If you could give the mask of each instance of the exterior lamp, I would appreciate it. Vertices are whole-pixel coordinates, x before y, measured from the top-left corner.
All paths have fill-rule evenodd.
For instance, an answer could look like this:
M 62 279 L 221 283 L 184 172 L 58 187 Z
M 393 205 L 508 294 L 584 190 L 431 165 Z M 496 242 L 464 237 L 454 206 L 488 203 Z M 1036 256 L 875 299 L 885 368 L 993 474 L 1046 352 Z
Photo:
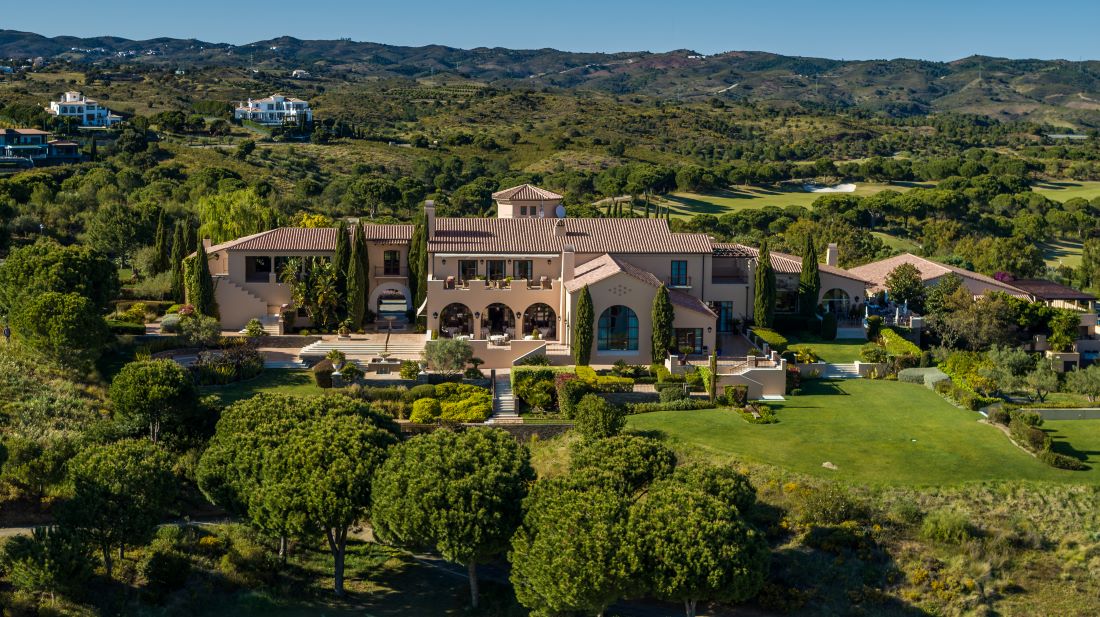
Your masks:
M 444 266 L 446 264 L 446 260 L 445 258 L 441 260 L 441 262 Z
M 476 318 L 480 318 L 481 314 L 479 311 L 477 312 L 475 312 L 474 317 Z
M 711 333 L 713 330 L 713 328 L 709 326 L 707 328 L 707 333 Z
M 433 312 L 433 319 L 435 319 L 439 317 L 439 313 L 437 312 Z

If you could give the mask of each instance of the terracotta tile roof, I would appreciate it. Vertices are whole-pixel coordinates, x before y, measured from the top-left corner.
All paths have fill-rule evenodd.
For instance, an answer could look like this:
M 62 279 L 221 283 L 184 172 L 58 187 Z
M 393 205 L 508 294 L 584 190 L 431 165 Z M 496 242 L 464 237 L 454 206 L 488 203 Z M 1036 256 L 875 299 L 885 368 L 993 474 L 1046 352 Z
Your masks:
M 305 228 L 283 227 L 240 238 L 209 247 L 208 252 L 225 250 L 242 251 L 335 251 L 337 229 L 333 228 Z M 370 242 L 400 244 L 405 244 L 411 241 L 413 225 L 379 225 L 363 224 L 365 238 Z
M 925 283 L 950 273 L 954 273 L 962 278 L 977 281 L 997 290 L 1002 291 L 1016 297 L 1027 297 L 1026 293 L 1010 284 L 1001 282 L 991 277 L 957 267 L 937 262 L 908 253 L 904 253 L 892 257 L 853 268 L 849 272 L 873 284 L 868 288 L 874 292 L 884 290 L 886 276 L 899 265 L 907 263 L 916 267 Z
M 593 284 L 617 274 L 625 274 L 633 277 L 646 284 L 656 288 L 663 284 L 655 275 L 621 259 L 606 254 L 577 268 L 575 277 L 564 284 L 567 290 L 571 293 L 578 291 L 585 286 Z M 716 317 L 715 313 L 704 303 L 699 298 L 677 290 L 669 290 L 670 301 L 677 306 Z
M 568 244 L 578 253 L 710 253 L 712 249 L 709 238 L 703 234 L 670 234 L 666 221 L 657 219 L 568 218 L 563 219 L 535 218 L 436 218 L 434 236 L 428 241 L 428 251 L 432 253 L 558 253 Z M 555 226 L 559 221 L 565 228 L 565 234 L 555 235 Z
M 13 129 L 2 129 L 6 132 L 9 132 L 22 135 L 48 135 L 48 132 L 36 129 L 20 128 L 15 128 Z
M 773 251 L 770 251 L 770 260 L 773 268 L 777 273 L 792 274 L 801 274 L 802 257 Z M 758 248 L 737 244 L 714 245 L 729 254 L 722 256 L 732 256 L 758 258 L 759 252 Z M 818 267 L 820 272 L 865 283 L 870 283 L 867 279 L 859 275 L 853 270 L 846 270 L 823 263 L 819 263 Z
M 492 194 L 492 200 L 539 201 L 560 200 L 564 197 L 549 190 L 540 188 L 530 184 L 525 184 L 499 191 Z
M 1092 301 L 1098 300 L 1096 296 L 1048 280 L 1038 279 L 1014 279 L 1010 284 L 1040 301 L 1065 300 Z

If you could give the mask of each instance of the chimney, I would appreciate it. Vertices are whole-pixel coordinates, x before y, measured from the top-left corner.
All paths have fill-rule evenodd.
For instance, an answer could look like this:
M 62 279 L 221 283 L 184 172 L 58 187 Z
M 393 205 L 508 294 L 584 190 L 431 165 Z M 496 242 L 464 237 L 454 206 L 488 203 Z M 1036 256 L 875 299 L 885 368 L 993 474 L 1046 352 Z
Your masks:
M 203 238 L 202 241 L 203 247 L 205 251 L 209 251 L 210 247 L 211 247 L 212 243 L 210 238 Z
M 575 250 L 572 244 L 567 244 L 563 246 L 562 253 L 562 268 L 561 279 L 562 283 L 574 279 L 575 261 Z
M 826 264 L 837 268 L 839 255 L 838 246 L 836 243 L 829 243 L 826 252 Z
M 435 225 L 435 205 L 433 200 L 426 200 L 424 204 L 424 208 L 426 232 L 426 238 L 430 240 L 434 237 Z
M 554 229 L 554 235 L 557 237 L 562 237 L 566 236 L 566 228 L 563 220 L 559 219 L 555 222 Z

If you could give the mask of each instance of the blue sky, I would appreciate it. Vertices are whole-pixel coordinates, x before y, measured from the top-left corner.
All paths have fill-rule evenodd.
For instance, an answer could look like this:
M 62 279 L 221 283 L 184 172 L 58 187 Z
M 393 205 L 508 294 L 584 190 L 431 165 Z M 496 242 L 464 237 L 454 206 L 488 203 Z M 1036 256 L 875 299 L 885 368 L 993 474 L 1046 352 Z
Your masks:
M 160 0 L 56 0 L 45 5 L 15 0 L 4 0 L 0 27 L 54 35 L 115 35 L 138 39 L 167 36 L 240 44 L 287 34 L 306 39 L 340 38 L 403 45 L 443 44 L 458 47 L 499 46 L 515 48 L 551 47 L 575 51 L 664 51 L 687 48 L 706 53 L 734 50 L 762 50 L 786 54 L 851 59 L 906 57 L 948 61 L 973 54 L 1026 58 L 1100 59 L 1100 38 L 1093 32 L 1100 18 L 1100 0 L 908 0 L 752 0 L 652 0 L 608 1 L 550 0 L 538 3 L 521 0 L 284 1 L 278 0 L 233 2 L 206 0 L 167 3 Z

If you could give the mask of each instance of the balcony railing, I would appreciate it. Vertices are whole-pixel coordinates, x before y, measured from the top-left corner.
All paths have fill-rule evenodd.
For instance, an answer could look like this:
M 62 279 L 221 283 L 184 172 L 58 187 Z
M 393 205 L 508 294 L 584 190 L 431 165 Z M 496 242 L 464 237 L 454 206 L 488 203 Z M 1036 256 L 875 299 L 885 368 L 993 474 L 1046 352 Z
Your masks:
M 443 289 L 462 290 L 480 289 L 499 290 L 506 290 L 516 288 L 532 290 L 550 290 L 554 288 L 552 279 L 546 278 L 545 280 L 507 279 L 488 280 L 484 279 L 471 279 L 463 280 L 452 277 L 447 277 L 443 279 L 433 279 L 443 282 Z
M 677 277 L 670 277 L 666 279 L 666 285 L 671 288 L 692 288 L 692 276 L 679 276 Z
M 379 266 L 375 266 L 374 273 L 376 277 L 401 277 L 408 278 L 408 267 Z

